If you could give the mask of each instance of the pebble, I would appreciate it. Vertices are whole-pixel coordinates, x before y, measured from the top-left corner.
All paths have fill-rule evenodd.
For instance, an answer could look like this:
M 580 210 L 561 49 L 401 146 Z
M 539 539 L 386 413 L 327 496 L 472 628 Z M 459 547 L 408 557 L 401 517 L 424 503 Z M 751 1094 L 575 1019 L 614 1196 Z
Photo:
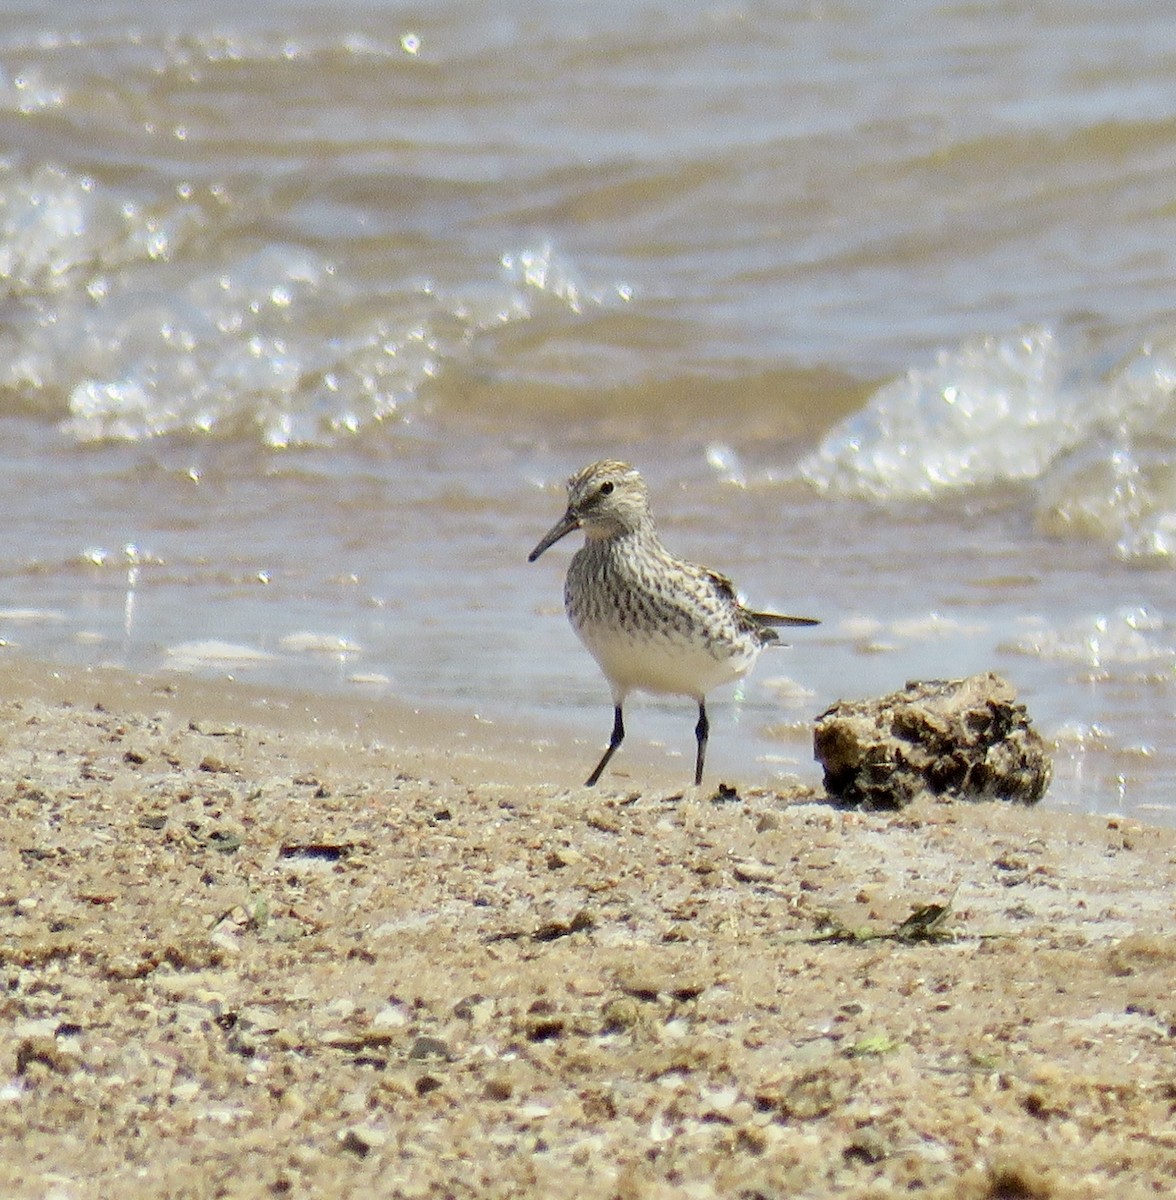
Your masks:
M 39 1038 L 54 1039 L 62 1019 L 58 1015 L 45 1018 L 23 1018 L 15 1021 L 12 1030 L 13 1034 L 19 1038 Z
M 342 1149 L 365 1158 L 372 1150 L 379 1149 L 387 1143 L 388 1139 L 387 1131 L 371 1125 L 357 1125 L 341 1131 L 338 1135 Z
M 373 1015 L 372 1024 L 374 1028 L 402 1028 L 408 1025 L 410 1021 L 410 1010 L 404 1005 L 396 1000 L 385 1005 Z
M 448 1061 L 452 1061 L 453 1055 L 447 1042 L 439 1038 L 428 1036 L 418 1036 L 409 1049 L 408 1056 L 410 1060 L 442 1059 Z
M 735 878 L 741 882 L 759 883 L 773 881 L 777 875 L 777 869 L 773 866 L 758 860 L 750 859 L 735 860 L 732 864 L 732 870 Z

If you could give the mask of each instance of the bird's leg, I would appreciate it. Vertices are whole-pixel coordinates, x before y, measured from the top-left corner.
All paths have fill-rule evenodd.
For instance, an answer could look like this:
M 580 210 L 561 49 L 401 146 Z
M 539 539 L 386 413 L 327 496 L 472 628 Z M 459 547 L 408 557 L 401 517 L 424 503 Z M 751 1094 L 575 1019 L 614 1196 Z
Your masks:
M 595 785 L 609 761 L 624 739 L 625 733 L 623 721 L 622 706 L 618 703 L 615 707 L 615 715 L 613 728 L 608 746 L 599 762 L 587 780 L 585 786 L 591 787 Z
M 694 782 L 697 787 L 702 782 L 706 748 L 709 734 L 709 724 L 704 701 L 699 701 L 699 719 L 695 729 L 695 734 L 697 741 L 697 751 L 695 777 Z

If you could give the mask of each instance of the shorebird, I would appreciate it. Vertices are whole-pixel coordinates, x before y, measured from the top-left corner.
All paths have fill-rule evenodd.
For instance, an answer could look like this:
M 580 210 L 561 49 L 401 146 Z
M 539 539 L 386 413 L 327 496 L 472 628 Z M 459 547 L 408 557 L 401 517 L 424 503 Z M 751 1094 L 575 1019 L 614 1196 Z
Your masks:
M 605 460 L 587 466 L 568 481 L 568 509 L 527 557 L 531 563 L 572 530 L 583 529 L 586 541 L 570 562 L 564 589 L 565 608 L 572 627 L 601 668 L 611 688 L 615 720 L 608 745 L 585 785 L 594 786 L 625 737 L 623 706 L 632 690 L 688 696 L 697 702 L 695 786 L 702 782 L 709 728 L 705 699 L 710 690 L 741 678 L 751 669 L 764 647 L 779 640 L 775 627 L 816 625 L 819 620 L 752 611 L 741 602 L 730 579 L 719 573 L 674 557 L 663 547 L 650 511 L 648 490 L 639 472 L 624 462 Z

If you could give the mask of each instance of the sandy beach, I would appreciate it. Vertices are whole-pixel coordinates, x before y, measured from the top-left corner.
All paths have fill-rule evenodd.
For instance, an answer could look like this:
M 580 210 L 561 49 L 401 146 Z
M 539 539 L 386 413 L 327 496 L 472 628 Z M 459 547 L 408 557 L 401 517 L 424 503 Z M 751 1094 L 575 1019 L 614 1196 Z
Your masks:
M 591 754 L 476 723 L 404 711 L 385 701 L 323 701 L 183 678 L 139 679 L 112 671 L 65 673 L 10 659 L 0 721 L 6 832 L 0 852 L 4 1022 L 0 1030 L 0 1193 L 13 1198 L 318 1196 L 664 1198 L 813 1196 L 1122 1197 L 1170 1195 L 1176 1178 L 1176 832 L 1127 821 L 998 806 L 924 802 L 898 815 L 841 812 L 816 795 L 781 794 L 726 778 L 683 792 L 635 756 L 596 792 L 575 787 Z M 898 930 L 915 909 L 951 904 L 937 928 Z

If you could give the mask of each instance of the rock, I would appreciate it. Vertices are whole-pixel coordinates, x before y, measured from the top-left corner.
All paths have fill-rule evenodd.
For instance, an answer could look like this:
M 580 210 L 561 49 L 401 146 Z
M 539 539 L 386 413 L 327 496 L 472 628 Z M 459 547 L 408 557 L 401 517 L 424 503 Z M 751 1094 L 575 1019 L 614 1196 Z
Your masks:
M 483 1090 L 484 1097 L 494 1101 L 505 1101 L 510 1099 L 513 1093 L 513 1088 L 509 1080 L 504 1078 L 495 1078 L 487 1081 Z
M 773 881 L 778 876 L 778 870 L 774 866 L 755 859 L 737 859 L 732 862 L 732 872 L 736 880 L 752 883 L 761 883 Z
M 817 718 L 814 734 L 814 756 L 824 766 L 826 792 L 843 804 L 877 809 L 902 808 L 923 791 L 972 800 L 1001 799 L 1033 804 L 1043 797 L 1052 775 L 1052 763 L 1041 736 L 1034 730 L 1024 705 L 1017 703 L 1015 689 L 1000 676 L 990 673 L 952 681 L 908 682 L 903 690 L 878 699 L 852 702 L 840 701 Z
M 625 1030 L 637 1025 L 640 1020 L 641 1015 L 638 1003 L 631 996 L 626 996 L 609 1000 L 603 1007 L 602 1012 L 604 1032 L 613 1032 Z
M 413 1060 L 441 1059 L 447 1061 L 451 1061 L 453 1057 L 451 1050 L 447 1042 L 437 1037 L 424 1035 L 416 1037 L 408 1052 L 408 1057 Z
M 360 1158 L 365 1158 L 374 1150 L 378 1150 L 388 1142 L 388 1135 L 386 1131 L 373 1125 L 356 1125 L 341 1131 L 337 1136 L 342 1149 L 354 1154 Z
M 68 1074 L 80 1065 L 76 1052 L 62 1048 L 56 1039 L 44 1037 L 32 1037 L 21 1040 L 16 1053 L 16 1075 L 22 1076 L 30 1073 L 30 1068 L 36 1064 L 52 1072 Z

